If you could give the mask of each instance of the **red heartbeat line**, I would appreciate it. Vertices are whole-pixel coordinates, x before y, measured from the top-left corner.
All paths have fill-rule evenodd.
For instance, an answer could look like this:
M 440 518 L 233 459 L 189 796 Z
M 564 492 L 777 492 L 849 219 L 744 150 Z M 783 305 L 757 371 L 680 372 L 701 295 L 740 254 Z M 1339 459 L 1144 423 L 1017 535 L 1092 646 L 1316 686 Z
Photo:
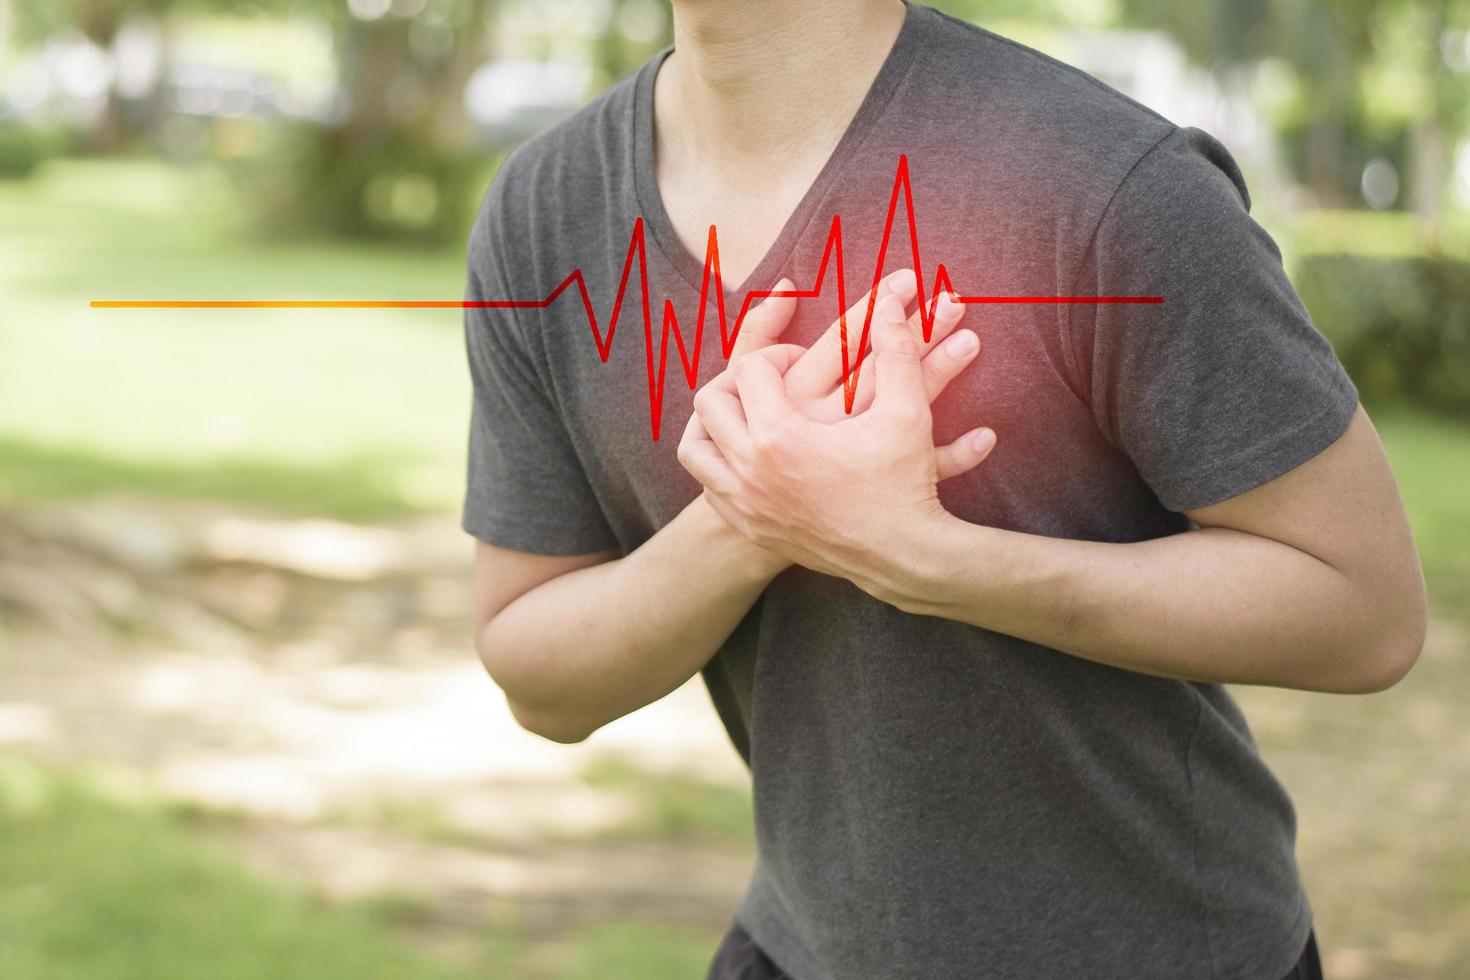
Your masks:
M 889 202 L 855 361 L 849 343 L 841 216 L 835 213 L 815 282 L 808 290 L 751 290 L 745 295 L 732 329 L 728 323 L 715 225 L 710 225 L 699 300 L 699 311 L 691 344 L 686 344 L 672 300 L 665 297 L 660 348 L 655 361 L 643 217 L 636 218 L 606 331 L 603 335 L 581 268 L 576 268 L 543 299 L 471 301 L 93 301 L 91 307 L 105 309 L 261 309 L 545 309 L 575 285 L 601 362 L 607 363 L 637 255 L 646 354 L 652 438 L 659 441 L 669 340 L 672 333 L 690 390 L 696 389 L 709 295 L 714 292 L 720 327 L 722 356 L 728 360 L 752 302 L 767 298 L 819 298 L 830 265 L 835 262 L 838 316 L 845 409 L 852 412 L 861 364 L 866 356 L 872 318 L 901 192 L 917 284 L 917 304 L 925 342 L 930 341 L 939 295 L 954 291 L 946 265 L 939 263 L 927 303 L 907 157 L 900 155 Z M 977 305 L 1034 304 L 1162 304 L 1163 296 L 1023 296 L 957 295 L 959 303 Z

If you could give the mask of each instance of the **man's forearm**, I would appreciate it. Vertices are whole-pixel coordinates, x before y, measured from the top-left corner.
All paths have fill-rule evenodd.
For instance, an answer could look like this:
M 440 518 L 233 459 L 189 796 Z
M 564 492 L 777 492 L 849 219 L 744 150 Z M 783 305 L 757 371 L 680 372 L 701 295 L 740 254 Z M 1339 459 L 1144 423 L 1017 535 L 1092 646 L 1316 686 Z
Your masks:
M 1417 653 L 1417 641 L 1394 627 L 1400 618 L 1379 608 L 1375 596 L 1320 559 L 1277 541 L 1225 528 L 1207 528 L 1144 542 L 1121 544 L 1058 539 L 973 525 L 953 518 L 920 527 L 902 553 L 879 561 L 880 570 L 865 576 L 874 594 L 909 612 L 959 620 L 1124 669 L 1190 680 L 1268 685 L 1336 692 L 1373 692 L 1394 683 Z
M 487 622 L 477 639 L 482 658 L 504 691 L 518 719 L 530 729 L 559 741 L 578 741 L 602 725 L 669 693 L 703 667 L 786 563 L 749 542 L 718 516 L 701 497 L 628 556 L 561 575 L 523 594 Z

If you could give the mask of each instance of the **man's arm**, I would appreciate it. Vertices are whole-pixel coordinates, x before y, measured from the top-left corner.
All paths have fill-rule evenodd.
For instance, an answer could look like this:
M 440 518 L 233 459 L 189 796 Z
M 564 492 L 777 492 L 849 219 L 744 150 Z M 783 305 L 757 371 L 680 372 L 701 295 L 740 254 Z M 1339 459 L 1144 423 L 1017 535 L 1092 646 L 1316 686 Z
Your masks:
M 475 645 L 488 672 L 504 691 L 514 716 L 526 729 L 559 742 L 578 742 L 602 725 L 670 693 L 704 666 L 786 562 L 751 544 L 714 513 L 701 496 L 640 547 L 621 559 L 607 553 L 568 557 L 537 556 L 477 543 Z
M 504 691 L 514 715 L 524 727 L 555 741 L 579 741 L 601 726 L 671 692 L 705 665 L 770 582 L 790 562 L 751 543 L 720 518 L 702 495 L 641 546 L 622 559 L 610 551 L 556 558 L 478 543 L 476 583 L 476 647 L 487 670 Z M 792 313 L 791 283 L 782 280 L 775 296 L 751 311 L 732 353 L 732 363 L 759 357 L 783 373 L 794 409 L 813 419 L 845 419 L 839 352 L 844 322 L 836 321 L 807 351 L 793 345 L 772 345 Z M 964 306 L 950 300 L 938 299 L 931 337 L 922 343 L 922 318 L 917 311 L 901 326 L 914 341 L 924 402 L 933 398 L 978 355 L 978 338 L 967 330 L 954 337 Z M 901 305 L 915 296 L 917 285 L 911 270 L 899 270 L 880 283 L 878 293 Z M 977 464 L 984 455 L 924 447 L 949 474 Z M 700 398 L 734 391 L 728 372 L 707 383 Z M 873 395 L 872 378 L 859 380 L 854 408 L 859 417 Z M 861 315 L 867 294 L 848 313 L 849 321 Z
M 867 414 L 839 425 L 820 425 L 793 413 L 771 364 L 753 358 L 735 367 L 740 403 L 711 400 L 697 407 L 712 444 L 702 453 L 681 456 L 707 489 L 718 512 L 757 544 L 812 569 L 840 576 L 905 611 L 959 620 L 1117 667 L 1183 679 L 1282 686 L 1336 692 L 1372 692 L 1393 685 L 1415 662 L 1426 630 L 1425 592 L 1418 557 L 1387 460 L 1371 423 L 1359 407 L 1344 435 L 1318 455 L 1275 479 L 1230 499 L 1189 513 L 1200 529 L 1142 543 L 1100 543 L 1050 538 L 970 524 L 946 512 L 937 499 L 930 416 L 912 339 L 890 309 L 874 326 L 876 396 Z M 861 495 L 843 491 L 863 484 Z
M 1188 513 L 1200 529 L 1141 543 L 1119 544 L 1063 540 L 978 527 L 953 518 L 913 527 L 915 547 L 902 549 L 925 560 L 882 572 L 881 596 L 911 612 L 941 616 L 1003 632 L 1099 662 L 1146 673 L 1203 681 L 1257 684 L 1343 693 L 1366 693 L 1386 689 L 1408 673 L 1422 645 L 1428 616 L 1419 561 L 1391 472 L 1372 424 L 1360 407 L 1345 434 L 1324 452 L 1273 481 L 1223 502 Z

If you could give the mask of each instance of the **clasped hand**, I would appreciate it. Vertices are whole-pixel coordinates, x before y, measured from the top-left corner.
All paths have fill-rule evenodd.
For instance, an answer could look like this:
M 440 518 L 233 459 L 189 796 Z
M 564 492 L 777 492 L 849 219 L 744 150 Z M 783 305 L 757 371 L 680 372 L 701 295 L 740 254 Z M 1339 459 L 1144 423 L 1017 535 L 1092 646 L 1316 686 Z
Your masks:
M 978 467 L 995 445 L 995 433 L 978 427 L 943 447 L 933 446 L 931 402 L 979 353 L 979 338 L 970 330 L 955 331 L 965 309 L 950 293 L 938 298 L 929 342 L 923 341 L 920 315 L 907 316 L 905 306 L 918 291 L 913 272 L 904 269 L 880 282 L 871 327 L 872 355 L 859 359 L 851 414 L 846 409 L 842 372 L 840 320 L 809 348 L 773 342 L 790 318 L 795 301 L 775 295 L 751 312 L 727 369 L 697 392 L 692 415 L 678 449 L 678 460 L 703 484 L 708 502 L 725 520 L 757 544 L 787 561 L 850 580 L 874 593 L 881 566 L 919 525 L 951 519 L 938 502 L 937 482 Z M 860 325 L 869 300 L 866 295 L 846 316 L 850 328 Z

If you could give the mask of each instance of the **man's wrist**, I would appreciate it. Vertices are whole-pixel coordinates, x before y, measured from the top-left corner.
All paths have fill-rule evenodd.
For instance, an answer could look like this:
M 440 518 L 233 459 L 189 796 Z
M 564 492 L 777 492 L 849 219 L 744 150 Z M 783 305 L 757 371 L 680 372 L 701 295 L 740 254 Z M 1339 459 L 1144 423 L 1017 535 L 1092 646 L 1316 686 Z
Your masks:
M 963 521 L 937 506 L 934 510 L 900 525 L 885 543 L 881 552 L 875 553 L 872 565 L 855 578 L 856 584 L 880 599 L 906 612 L 921 615 L 941 615 L 953 600 L 964 563 L 956 563 L 955 555 L 974 551 L 974 561 L 983 561 L 976 549 L 984 547 L 984 539 L 976 534 L 988 529 Z
M 723 518 L 709 502 L 705 494 L 701 493 L 689 506 L 692 517 L 698 522 L 699 533 L 709 547 L 722 554 L 727 554 L 732 567 L 736 568 L 743 579 L 756 584 L 768 583 L 791 564 L 784 558 L 752 541 Z

